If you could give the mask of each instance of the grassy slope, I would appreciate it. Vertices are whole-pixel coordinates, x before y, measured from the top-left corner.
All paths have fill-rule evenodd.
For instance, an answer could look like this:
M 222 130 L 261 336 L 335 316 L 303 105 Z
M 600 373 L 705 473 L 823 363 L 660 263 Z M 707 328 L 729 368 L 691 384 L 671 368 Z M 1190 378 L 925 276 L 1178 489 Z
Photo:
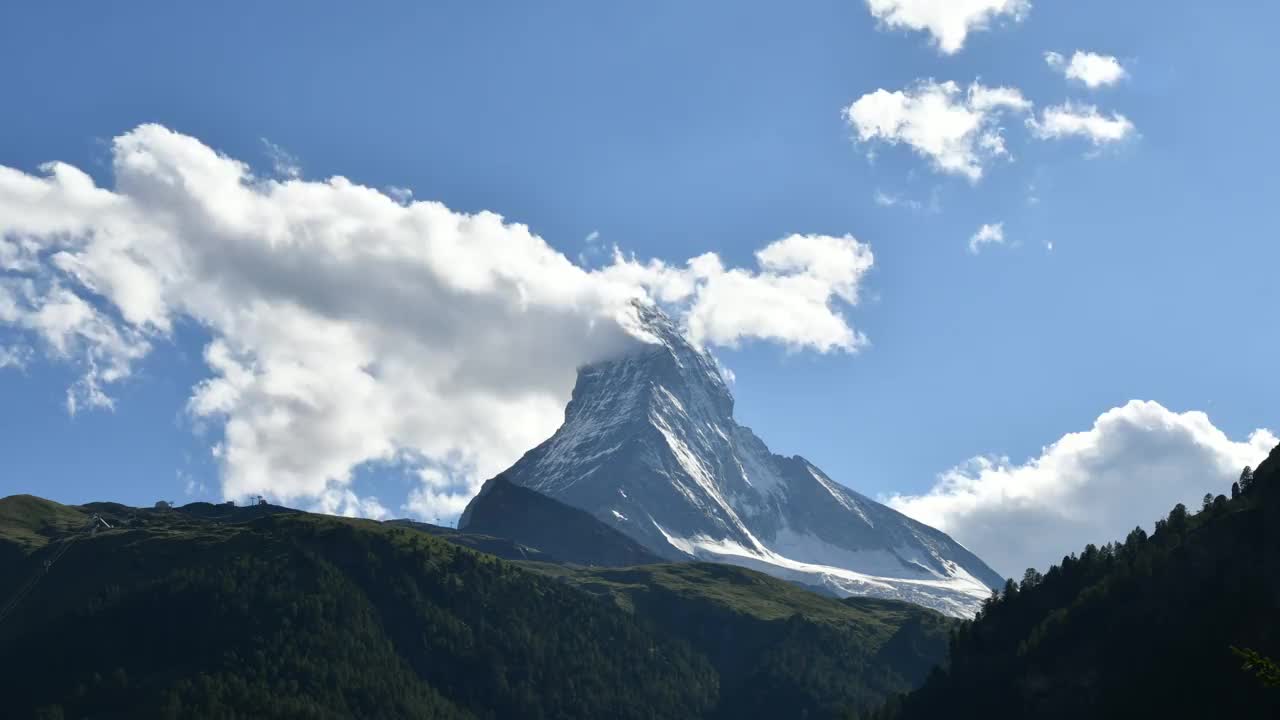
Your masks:
M 76 509 L 30 495 L 15 495 L 0 499 L 0 541 L 14 544 L 27 552 L 43 547 L 51 537 L 86 524 L 90 517 Z
M 422 532 L 477 551 L 509 560 L 525 560 L 551 562 L 556 561 L 542 551 L 505 538 L 459 531 L 452 528 L 433 525 L 405 519 L 387 520 L 386 524 Z

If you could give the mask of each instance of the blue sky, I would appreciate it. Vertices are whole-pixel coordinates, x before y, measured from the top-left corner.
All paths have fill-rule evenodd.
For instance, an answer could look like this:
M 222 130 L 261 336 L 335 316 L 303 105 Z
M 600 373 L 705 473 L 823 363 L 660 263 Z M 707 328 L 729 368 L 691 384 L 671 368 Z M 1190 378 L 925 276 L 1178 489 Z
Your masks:
M 848 485 L 870 496 L 902 495 L 943 504 L 918 513 L 976 545 L 939 476 L 947 473 L 999 488 L 1035 469 L 1046 486 L 1088 484 L 1048 470 L 1049 447 L 1070 433 L 1094 432 L 1088 465 L 1161 475 L 1161 447 L 1191 448 L 1200 463 L 1184 482 L 1152 486 L 1152 507 L 1167 507 L 1269 441 L 1253 431 L 1277 427 L 1274 359 L 1280 344 L 1268 321 L 1280 303 L 1274 209 L 1278 189 L 1272 39 L 1280 9 L 1255 3 L 1033 2 L 969 32 L 958 52 L 944 52 L 928 31 L 895 26 L 859 0 L 823 2 L 479 3 L 249 3 L 11 4 L 0 11 L 0 60 L 3 64 L 0 165 L 39 178 L 42 162 L 61 160 L 112 189 L 112 140 L 145 123 L 156 123 L 270 175 L 277 146 L 314 182 L 338 175 L 372 188 L 404 188 L 459 212 L 492 211 L 528 227 L 566 257 L 591 267 L 608 263 L 604 245 L 674 265 L 711 251 L 728 267 L 755 268 L 755 251 L 794 233 L 855 238 L 875 252 L 874 267 L 857 278 L 859 303 L 829 302 L 870 343 L 855 353 L 751 337 L 713 349 L 734 374 L 739 416 L 780 452 L 802 454 Z M 171 328 L 146 335 L 151 349 L 106 389 L 114 407 L 67 412 L 66 392 L 86 371 L 76 352 L 61 358 L 37 332 L 0 321 L 0 343 L 18 358 L 0 371 L 0 495 L 27 491 L 66 502 L 108 499 L 130 503 L 221 497 L 226 462 L 210 455 L 226 420 L 189 411 L 193 388 L 214 374 L 202 354 L 217 332 L 177 311 Z M 1018 90 L 1032 110 L 1007 109 L 996 119 L 1008 154 L 983 158 L 981 180 L 947 172 L 903 142 L 860 141 L 844 110 L 874 91 L 914 93 L 930 80 L 957 83 L 961 100 L 971 84 Z M 1122 141 L 1095 143 L 1085 136 L 1044 139 L 1026 121 L 1068 101 L 1133 125 Z M 400 516 L 418 478 L 412 457 L 360 467 L 348 487 Z M 1044 60 L 1048 51 L 1114 56 L 1126 75 L 1113 85 L 1091 89 Z M 1146 440 L 1107 453 L 1105 412 L 1128 407 L 1124 425 Z M 1005 241 L 968 249 L 980 226 L 998 224 Z M 22 204 L 0 205 L 0 228 L 21 224 Z M 968 461 L 987 455 L 1002 476 L 993 480 Z M 1115 523 L 1149 522 L 1141 507 Z M 1093 512 L 1093 501 L 1073 496 L 1079 513 Z M 118 320 L 119 311 L 97 295 L 93 301 Z

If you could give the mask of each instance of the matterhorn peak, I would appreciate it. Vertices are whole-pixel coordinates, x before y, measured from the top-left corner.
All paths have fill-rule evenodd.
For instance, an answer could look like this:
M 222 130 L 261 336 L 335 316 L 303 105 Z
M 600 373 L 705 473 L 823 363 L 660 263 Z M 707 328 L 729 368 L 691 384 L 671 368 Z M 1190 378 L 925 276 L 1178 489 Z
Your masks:
M 630 352 L 622 357 L 591 364 L 580 369 L 574 395 L 579 396 L 579 390 L 598 387 L 600 382 L 618 383 L 641 377 L 652 388 L 662 387 L 682 402 L 688 401 L 711 413 L 731 418 L 733 410 L 733 398 L 719 364 L 707 350 L 697 347 L 688 340 L 684 332 L 660 307 L 633 302 L 634 324 L 627 329 L 640 341 Z
M 660 556 L 671 560 L 698 559 L 746 566 L 843 596 L 858 595 L 905 599 L 957 616 L 971 616 L 1002 579 L 979 559 L 945 535 L 845 487 L 802 458 L 777 456 L 750 430 L 733 420 L 734 400 L 715 358 L 689 341 L 674 321 L 657 306 L 635 303 L 632 334 L 642 341 L 623 356 L 581 367 L 562 427 L 498 477 L 585 510 Z M 471 502 L 483 503 L 485 492 Z

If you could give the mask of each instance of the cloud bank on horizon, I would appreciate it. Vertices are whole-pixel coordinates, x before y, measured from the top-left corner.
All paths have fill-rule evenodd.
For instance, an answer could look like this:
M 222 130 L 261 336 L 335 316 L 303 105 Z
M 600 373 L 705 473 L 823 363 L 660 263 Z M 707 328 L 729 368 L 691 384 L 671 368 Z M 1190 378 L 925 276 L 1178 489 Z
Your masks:
M 1138 524 L 1148 528 L 1180 501 L 1195 510 L 1204 492 L 1226 493 L 1245 465 L 1256 466 L 1280 440 L 1273 431 L 1258 428 L 1243 440 L 1232 440 L 1201 411 L 1174 412 L 1155 402 L 1134 400 L 1103 413 L 1088 430 L 1068 434 L 1044 448 L 1040 455 L 1018 464 L 1005 457 L 978 456 L 941 474 L 932 489 L 921 495 L 896 495 L 886 499 L 892 508 L 946 532 L 1006 576 L 1017 577 L 1029 566 L 1043 571 L 1070 552 L 1079 552 L 1086 544 L 1120 540 Z
M 716 254 L 706 253 L 679 265 L 630 257 L 615 249 L 611 263 L 593 270 L 578 266 L 525 227 L 488 211 L 469 215 L 397 192 L 392 196 L 338 176 L 322 182 L 302 179 L 293 159 L 279 179 L 257 177 L 248 167 L 193 138 L 157 125 L 143 125 L 113 140 L 114 187 L 104 188 L 75 166 L 51 162 L 37 175 L 0 165 L 0 323 L 18 339 L 0 346 L 0 366 L 21 366 L 40 354 L 76 365 L 82 373 L 67 393 L 68 411 L 113 407 L 112 390 L 183 322 L 194 322 L 210 335 L 203 357 L 211 375 L 192 389 L 187 412 L 222 427 L 214 451 L 221 464 L 224 497 L 262 494 L 336 513 L 382 517 L 391 512 L 374 499 L 358 497 L 350 487 L 353 472 L 366 463 L 401 463 L 421 479 L 406 508 L 427 519 L 456 514 L 483 481 L 550 434 L 560 422 L 578 366 L 610 356 L 637 342 L 631 302 L 658 302 L 678 314 L 697 343 L 728 346 L 755 339 L 822 352 L 855 351 L 866 341 L 839 309 L 857 303 L 860 284 L 874 262 L 869 246 L 850 236 L 790 235 L 756 252 L 757 269 L 727 268 Z

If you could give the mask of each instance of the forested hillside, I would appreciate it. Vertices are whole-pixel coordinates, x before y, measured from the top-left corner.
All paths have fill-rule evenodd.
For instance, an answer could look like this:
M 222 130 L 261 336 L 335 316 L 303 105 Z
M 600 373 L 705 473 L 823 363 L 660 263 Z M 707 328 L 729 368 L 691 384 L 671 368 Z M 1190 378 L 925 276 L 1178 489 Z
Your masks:
M 841 603 L 743 569 L 689 565 L 610 570 L 507 561 L 450 543 L 412 527 L 254 508 L 234 513 L 217 506 L 163 511 L 102 504 L 73 508 L 23 495 L 0 500 L 0 603 L 31 586 L 0 624 L 0 672 L 5 679 L 3 717 L 482 718 L 654 718 L 739 717 L 747 709 L 773 708 L 782 715 L 807 711 L 811 718 L 843 716 L 911 688 L 943 654 L 949 621 L 930 611 L 899 603 Z M 97 512 L 115 527 L 90 534 L 88 519 Z
M 1228 495 L 1208 496 L 1194 514 L 1180 504 L 1157 523 L 1151 536 L 1138 527 L 1121 541 L 1088 547 L 1042 574 L 1032 569 L 988 602 L 974 622 L 961 624 L 952 638 L 949 669 L 936 671 L 922 688 L 882 711 L 881 718 L 923 720 L 946 716 L 1009 718 L 1280 718 L 1280 690 L 1268 686 L 1268 658 L 1280 657 L 1280 447 L 1254 473 L 1246 471 Z
M 845 717 L 854 710 L 868 706 L 865 699 L 886 696 L 886 689 L 916 687 L 945 656 L 948 632 L 957 622 L 931 610 L 903 602 L 863 598 L 835 600 L 766 575 L 720 564 L 690 563 L 615 569 L 543 569 L 564 574 L 571 584 L 611 600 L 649 623 L 683 639 L 711 661 L 720 676 L 721 698 L 717 712 L 718 717 L 811 718 Z

